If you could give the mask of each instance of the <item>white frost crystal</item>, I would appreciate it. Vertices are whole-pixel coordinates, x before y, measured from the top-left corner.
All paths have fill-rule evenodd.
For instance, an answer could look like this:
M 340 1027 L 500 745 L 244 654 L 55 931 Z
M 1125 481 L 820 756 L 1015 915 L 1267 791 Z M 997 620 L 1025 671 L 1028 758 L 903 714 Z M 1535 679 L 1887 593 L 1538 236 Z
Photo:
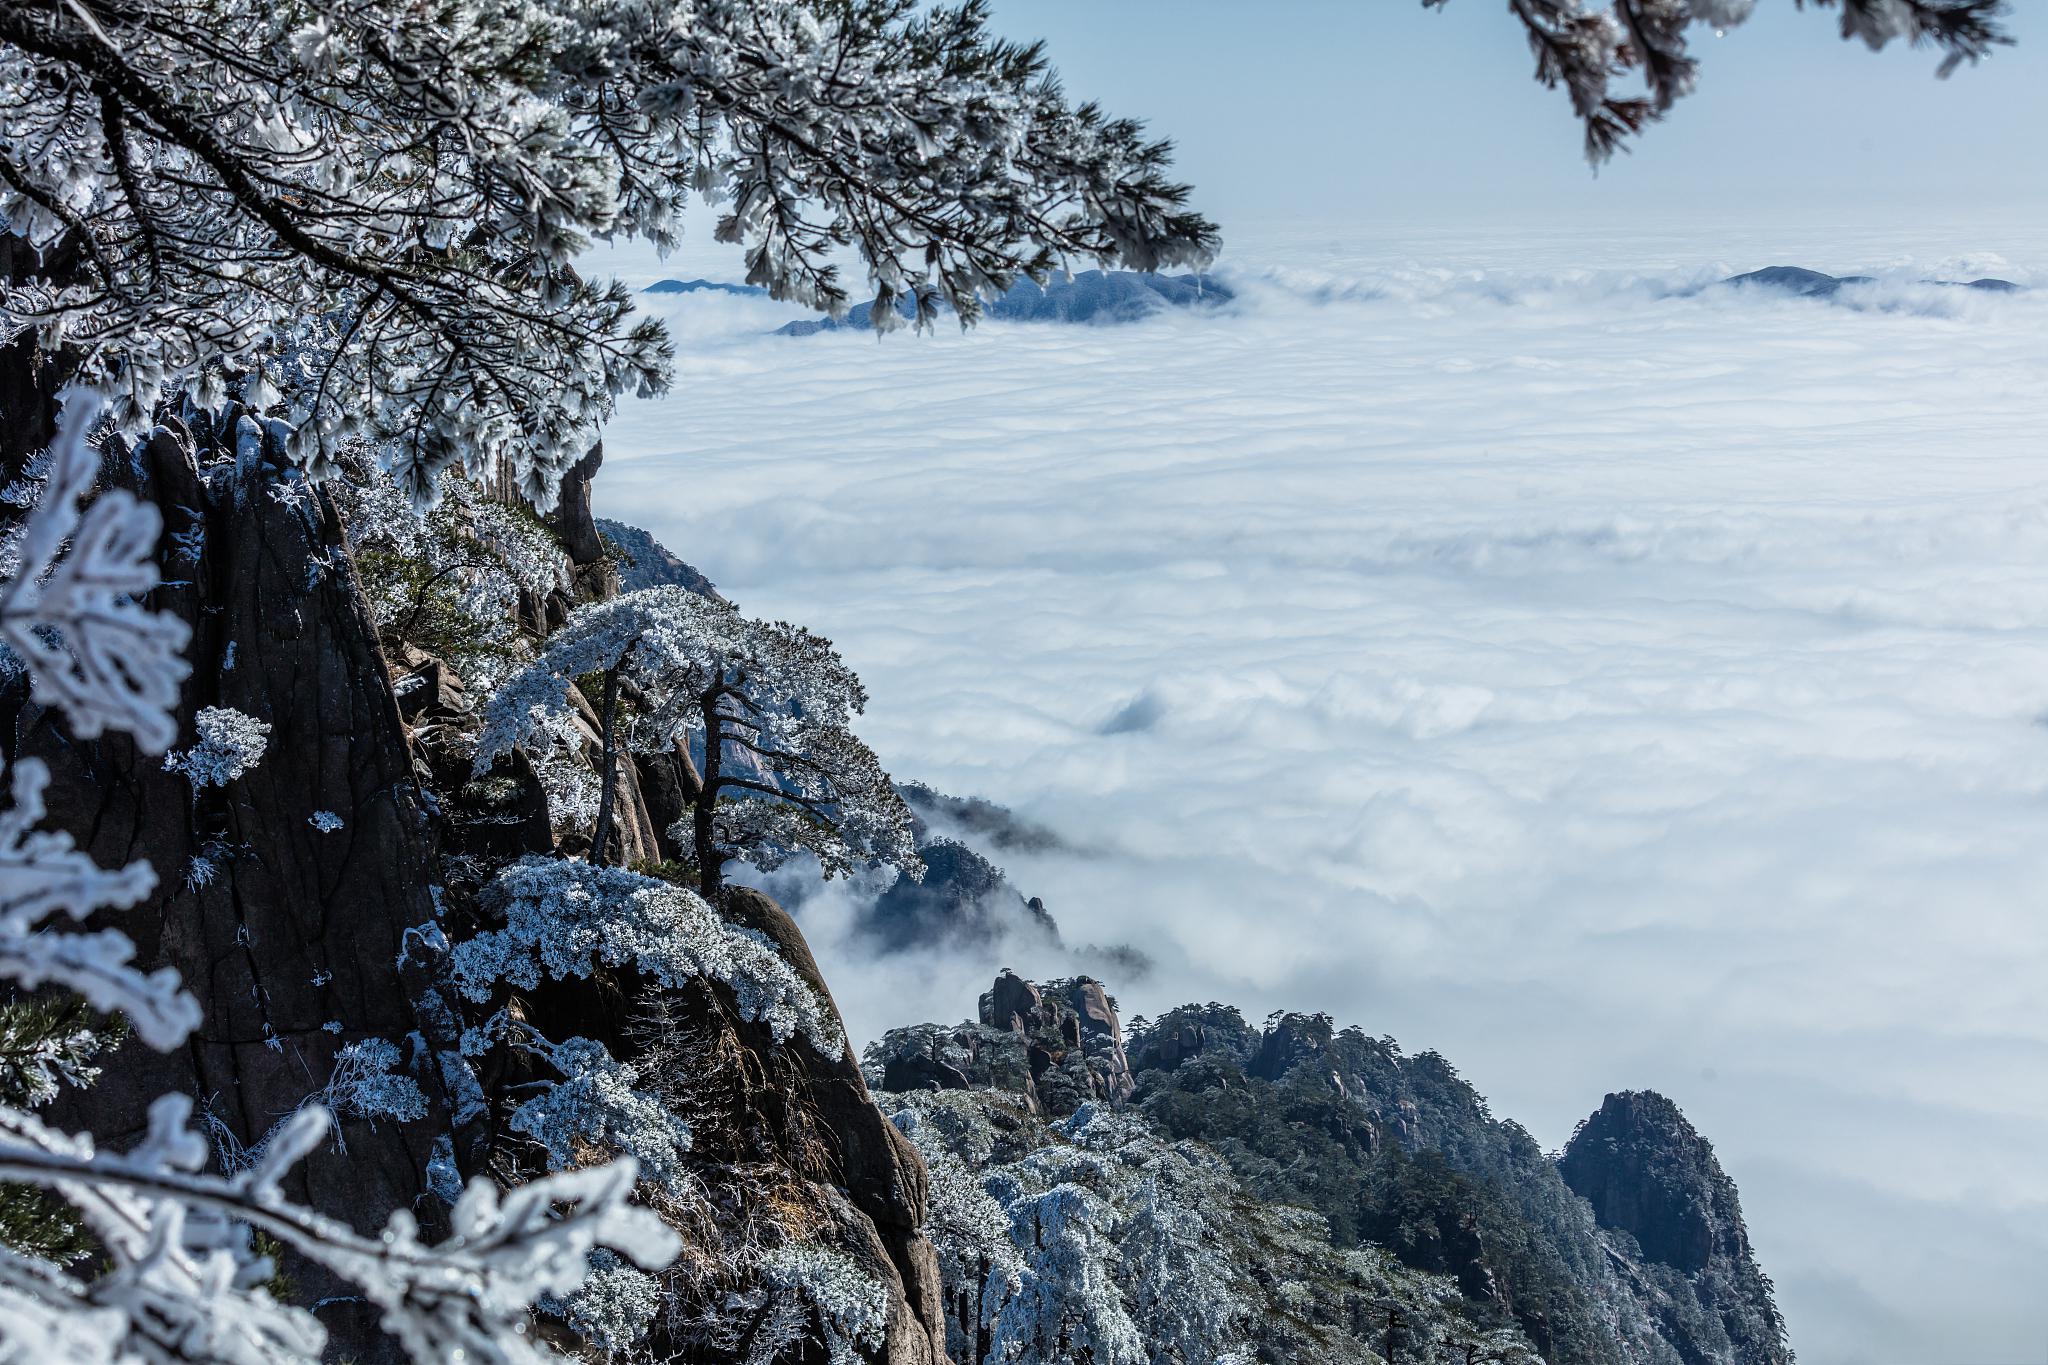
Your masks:
M 165 756 L 165 769 L 183 773 L 196 789 L 223 785 L 238 779 L 257 766 L 266 751 L 271 726 L 236 709 L 224 707 L 203 707 L 194 718 L 200 741 L 188 749 Z

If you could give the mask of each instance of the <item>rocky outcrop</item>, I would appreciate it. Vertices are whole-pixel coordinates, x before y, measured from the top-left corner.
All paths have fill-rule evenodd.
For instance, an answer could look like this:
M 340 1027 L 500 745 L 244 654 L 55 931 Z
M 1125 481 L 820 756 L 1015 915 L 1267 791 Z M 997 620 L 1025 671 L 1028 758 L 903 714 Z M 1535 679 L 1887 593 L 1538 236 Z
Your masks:
M 478 779 L 469 770 L 479 703 L 444 661 L 418 651 L 384 655 L 333 504 L 265 443 L 227 458 L 235 412 L 219 424 L 167 425 L 109 474 L 163 509 L 169 578 L 156 601 L 191 624 L 193 672 L 180 706 L 186 744 L 201 706 L 233 707 L 269 727 L 262 761 L 225 785 L 199 788 L 117 735 L 82 743 L 30 699 L 20 676 L 0 677 L 0 744 L 8 761 L 33 755 L 51 766 L 50 817 L 105 866 L 146 858 L 160 876 L 157 896 L 118 919 L 144 967 L 173 966 L 204 1008 L 202 1029 L 179 1051 L 162 1055 L 132 1041 L 107 1058 L 99 1085 L 52 1105 L 52 1118 L 119 1147 L 137 1137 L 150 1099 L 166 1091 L 193 1095 L 206 1113 L 221 1163 L 228 1164 L 327 1084 L 343 1047 L 372 1039 L 393 1044 L 426 1103 L 419 1117 L 341 1115 L 338 1143 L 314 1152 L 285 1182 L 294 1198 L 373 1234 L 397 1208 L 410 1210 L 431 1237 L 442 1230 L 449 1177 L 513 1178 L 531 1167 L 530 1146 L 496 1125 L 537 1063 L 496 1053 L 471 1066 L 458 1046 L 465 1022 L 444 975 L 448 940 L 477 929 L 478 887 L 499 864 L 523 854 L 564 851 L 534 770 L 517 756 Z M 792 1209 L 792 1234 L 837 1251 L 889 1290 L 888 1333 L 866 1353 L 873 1365 L 943 1365 L 943 1325 L 934 1253 L 922 1234 L 927 1178 L 913 1147 L 876 1111 L 849 1050 L 828 1055 L 774 1038 L 710 985 L 669 995 L 623 977 L 539 993 L 512 1006 L 527 1018 L 575 1020 L 631 1055 L 627 1026 L 658 1005 L 692 1026 L 707 1065 L 692 1070 L 708 1104 L 691 1157 L 705 1168 L 742 1171 L 726 1207 L 741 1225 L 760 1227 Z M 694 769 L 681 752 L 622 764 L 618 812 L 629 858 L 664 858 L 664 816 L 695 798 Z M 352 1287 L 287 1254 L 283 1270 L 330 1329 L 330 1350 L 365 1365 L 399 1358 Z M 807 947 L 779 906 L 737 891 L 724 909 L 767 937 L 826 995 Z M 532 627 L 560 618 L 577 597 L 559 593 L 520 615 Z M 609 561 L 592 562 L 576 593 L 610 592 Z M 728 1358 L 680 1336 L 670 1344 L 705 1362 Z
M 595 564 L 604 558 L 604 547 L 592 512 L 591 486 L 603 462 L 602 445 L 597 443 L 584 458 L 564 474 L 560 482 L 556 505 L 546 518 L 573 564 L 580 567 Z
M 1792 1358 L 1767 1279 L 1755 1263 L 1735 1186 L 1723 1170 L 1709 1142 L 1696 1131 L 1673 1102 L 1654 1091 L 1612 1093 L 1574 1135 L 1557 1164 L 1568 1186 L 1591 1205 L 1594 1217 L 1634 1279 L 1690 1365 L 1781 1365 Z
M 861 914 L 857 927 L 865 940 L 884 953 L 943 946 L 954 947 L 992 947 L 1013 938 L 1024 944 L 1055 948 L 1061 944 L 1057 924 L 1040 899 L 1027 899 L 1011 886 L 1001 869 L 968 846 L 948 838 L 921 840 L 918 851 L 927 868 L 920 882 L 900 877 Z
M 1312 1013 L 1276 1013 L 1260 1028 L 1225 1004 L 1188 1005 L 1122 1032 L 1112 998 L 1092 979 L 1035 984 L 1006 971 L 979 1000 L 979 1023 L 895 1029 L 866 1054 L 870 1082 L 897 1091 L 955 1088 L 1011 1092 L 1025 1111 L 1054 1118 L 1098 1097 L 1121 1096 L 1163 1139 L 1204 1141 L 1227 1159 L 1248 1191 L 1269 1204 L 1313 1208 L 1339 1246 L 1376 1245 L 1412 1268 L 1453 1280 L 1474 1324 L 1513 1324 L 1555 1365 L 1788 1365 L 1770 1283 L 1753 1264 L 1731 1183 L 1675 1107 L 1653 1095 L 1614 1096 L 1556 1161 L 1520 1126 L 1493 1116 L 1484 1099 L 1437 1053 L 1404 1054 L 1396 1044 Z
M 838 1206 L 827 1241 L 890 1289 L 890 1323 L 882 1358 L 889 1365 L 945 1365 L 945 1331 L 937 1259 L 922 1231 L 927 1209 L 928 1177 L 914 1146 L 875 1106 L 850 1047 L 824 1056 L 796 1038 L 778 1045 L 762 1024 L 748 1024 L 729 1011 L 718 1021 L 742 1056 L 732 1074 L 751 1081 L 739 1118 L 718 1130 L 740 1136 L 735 1150 L 700 1141 L 697 1157 L 702 1160 L 775 1162 L 807 1180 L 810 1192 Z M 777 903 L 756 891 L 734 889 L 723 906 L 728 918 L 764 934 L 817 992 L 829 1002 L 831 994 L 799 929 Z
M 101 1083 L 86 1096 L 69 1095 L 55 1117 L 121 1146 L 139 1135 L 149 1099 L 168 1090 L 194 1096 L 211 1118 L 224 1159 L 253 1144 L 326 1082 L 341 1047 L 372 1038 L 399 1044 L 429 1106 L 417 1122 L 342 1120 L 340 1147 L 318 1150 L 293 1175 L 296 1196 L 369 1232 L 395 1208 L 415 1208 L 430 1228 L 439 1211 L 425 1176 L 437 1135 L 454 1134 L 453 1155 L 466 1175 L 481 1148 L 487 1114 L 456 1046 L 458 1024 L 437 979 L 435 880 L 437 825 L 416 779 L 413 751 L 330 503 L 266 450 L 256 462 L 204 463 L 226 444 L 216 430 L 163 427 L 142 446 L 121 477 L 165 512 L 165 560 L 178 580 L 156 596 L 192 626 L 192 674 L 179 709 L 186 742 L 200 706 L 234 707 L 270 727 L 264 761 L 224 787 L 199 788 L 117 736 L 81 743 L 13 687 L 0 708 L 9 757 L 40 756 L 53 770 L 51 824 L 71 831 L 103 866 L 146 858 L 159 874 L 157 897 L 119 920 L 145 964 L 173 966 L 204 1008 L 204 1023 L 185 1048 L 165 1055 L 131 1040 L 109 1059 Z M 362 1304 L 312 1266 L 289 1267 L 336 1333 L 364 1361 L 389 1357 Z
M 942 793 L 920 782 L 899 782 L 896 789 L 918 819 L 921 837 L 952 837 L 969 844 L 1002 852 L 1039 853 L 1059 851 L 1070 847 L 1055 831 L 1029 820 L 1006 807 L 981 797 L 961 798 Z
M 979 1001 L 979 1021 L 948 1028 L 927 1024 L 893 1030 L 867 1051 L 865 1065 L 871 1084 L 896 1092 L 924 1089 L 993 1089 L 1016 1093 L 1034 1115 L 1063 1118 L 1088 1103 L 1124 1104 L 1135 1088 L 1115 1003 L 1100 983 L 1087 976 L 1036 985 L 1005 969 Z
M 622 591 L 634 591 L 652 587 L 673 586 L 716 601 L 727 601 L 705 575 L 673 554 L 649 533 L 641 528 L 605 518 L 596 518 L 594 528 L 621 553 L 620 582 Z

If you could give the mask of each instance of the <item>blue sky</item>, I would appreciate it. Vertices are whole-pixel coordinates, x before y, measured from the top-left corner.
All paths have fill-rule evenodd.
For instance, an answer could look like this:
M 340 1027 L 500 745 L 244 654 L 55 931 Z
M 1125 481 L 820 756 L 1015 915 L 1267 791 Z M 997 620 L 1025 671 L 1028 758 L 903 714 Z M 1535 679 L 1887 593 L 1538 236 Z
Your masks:
M 1174 136 L 1203 205 L 1225 224 L 1305 217 L 1469 222 L 1526 216 L 1649 221 L 1680 216 L 2006 214 L 2048 204 L 2048 28 L 2038 4 L 2022 4 L 2012 22 L 2020 47 L 1938 82 L 1934 53 L 1896 48 L 1878 55 L 1840 41 L 1833 12 L 1795 9 L 1792 0 L 1763 0 L 1751 22 L 1719 39 L 1701 31 L 1702 87 L 1669 121 L 1595 179 L 1578 154 L 1579 132 L 1560 94 L 1537 87 L 1520 33 L 1499 0 L 1453 0 L 1443 11 L 1427 11 L 1415 0 L 1315 0 L 1259 5 L 1198 0 L 996 0 L 997 24 L 1014 37 L 1044 37 L 1071 90 Z

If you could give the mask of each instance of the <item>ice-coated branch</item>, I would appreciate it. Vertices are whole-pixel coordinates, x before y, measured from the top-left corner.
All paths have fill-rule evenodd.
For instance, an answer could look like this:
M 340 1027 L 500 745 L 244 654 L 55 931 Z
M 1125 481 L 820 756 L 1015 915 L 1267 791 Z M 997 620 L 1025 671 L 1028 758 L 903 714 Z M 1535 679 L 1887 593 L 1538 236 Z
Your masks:
M 415 1359 L 534 1365 L 545 1359 L 526 1331 L 527 1308 L 541 1295 L 569 1293 L 584 1281 L 591 1250 L 609 1246 L 648 1270 L 667 1264 L 679 1243 L 653 1213 L 628 1204 L 637 1172 L 630 1160 L 548 1176 L 501 1195 L 486 1179 L 473 1180 L 453 1209 L 450 1239 L 431 1248 L 421 1242 L 409 1211 L 395 1211 L 381 1236 L 370 1238 L 287 1200 L 279 1185 L 287 1170 L 323 1141 L 330 1118 L 315 1106 L 289 1120 L 249 1168 L 228 1178 L 203 1174 L 207 1144 L 187 1126 L 191 1104 L 182 1096 L 163 1096 L 151 1106 L 149 1137 L 131 1154 L 96 1153 L 87 1141 L 55 1132 L 29 1116 L 0 1108 L 0 1177 L 54 1188 L 77 1205 L 111 1255 L 115 1267 L 75 1299 L 96 1309 L 99 1330 L 119 1333 L 111 1346 L 137 1336 L 160 1348 L 144 1358 L 269 1362 L 317 1357 L 323 1334 L 310 1313 L 281 1307 L 252 1285 L 265 1265 L 237 1252 L 236 1224 L 261 1230 L 357 1285 L 382 1314 L 383 1324 Z M 12 1291 L 31 1277 L 14 1274 L 4 1284 Z
M 146 753 L 161 753 L 176 737 L 173 710 L 190 667 L 181 655 L 191 633 L 185 622 L 167 613 L 147 611 L 137 600 L 160 584 L 155 556 L 161 513 L 122 489 L 105 489 L 82 513 L 78 504 L 92 489 L 100 460 L 90 438 L 104 405 L 98 394 L 76 387 L 66 390 L 42 497 L 23 531 L 18 568 L 12 580 L 0 588 L 0 636 L 30 668 L 36 698 L 62 709 L 76 734 L 89 739 L 111 729 L 128 731 Z
M 1563 88 L 1584 128 L 1586 157 L 1597 166 L 1628 147 L 1627 141 L 1695 90 L 1699 60 L 1690 51 L 1688 30 L 1699 25 L 1721 32 L 1747 20 L 1757 0 L 1613 0 L 1589 5 L 1583 0 L 1509 0 L 1509 9 L 1523 29 L 1534 57 L 1536 79 L 1548 88 Z M 1842 35 L 1878 51 L 1895 41 L 1936 47 L 1944 54 L 1937 73 L 1945 78 L 1961 64 L 1978 62 L 2013 41 L 2006 29 L 2007 0 L 1794 0 L 1801 8 L 1840 9 Z M 1641 80 L 1642 93 L 1616 93 L 1615 85 L 1632 77 Z M 1422 0 L 1427 8 L 1441 8 L 1449 0 Z

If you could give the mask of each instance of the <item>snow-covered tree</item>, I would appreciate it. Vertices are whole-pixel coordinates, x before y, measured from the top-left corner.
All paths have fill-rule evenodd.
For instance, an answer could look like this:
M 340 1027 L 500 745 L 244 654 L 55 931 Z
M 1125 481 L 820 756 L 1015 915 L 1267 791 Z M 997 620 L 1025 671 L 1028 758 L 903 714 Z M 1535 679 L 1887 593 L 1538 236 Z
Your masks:
M 789 1244 L 770 1253 L 760 1267 L 764 1281 L 776 1294 L 777 1301 L 747 1360 L 766 1363 L 783 1357 L 768 1343 L 786 1337 L 786 1344 L 817 1341 L 825 1346 L 827 1365 L 859 1365 L 864 1356 L 885 1346 L 889 1304 L 888 1288 L 842 1255 L 823 1247 Z
M 1596 165 L 1627 149 L 1627 139 L 1662 117 L 1697 85 L 1699 60 L 1690 50 L 1689 29 L 1705 26 L 1719 33 L 1748 19 L 1757 0 L 1613 0 L 1589 5 L 1582 0 L 1510 0 L 1509 9 L 1524 29 L 1535 60 L 1535 77 L 1548 88 L 1563 88 L 1585 129 L 1586 156 Z M 1841 34 L 1878 51 L 1896 41 L 1937 47 L 1944 55 L 1938 73 L 1945 77 L 1963 63 L 1980 61 L 2011 40 L 2004 27 L 2005 0 L 1810 0 L 1817 9 L 1839 9 Z M 1641 81 L 1641 93 L 1615 88 L 1633 77 Z M 1441 8 L 1450 0 L 1422 0 L 1426 7 Z
M 209 1145 L 190 1125 L 191 1101 L 168 1094 L 150 1106 L 148 1136 L 129 1152 L 99 1152 L 90 1140 L 50 1128 L 18 1105 L 0 1102 L 0 1180 L 40 1186 L 62 1197 L 102 1254 L 87 1266 L 65 1266 L 31 1246 L 0 1247 L 0 1359 L 38 1361 L 218 1360 L 250 1365 L 317 1360 L 326 1334 L 309 1311 L 276 1303 L 263 1287 L 271 1263 L 252 1248 L 258 1232 L 359 1286 L 387 1329 L 416 1359 L 538 1362 L 526 1317 L 538 1296 L 573 1293 L 587 1278 L 591 1250 L 609 1245 L 647 1269 L 666 1264 L 678 1242 L 651 1212 L 628 1204 L 638 1172 L 631 1160 L 549 1176 L 504 1194 L 480 1177 L 454 1200 L 449 1240 L 427 1247 L 409 1210 L 399 1209 L 375 1238 L 293 1203 L 279 1184 L 292 1166 L 327 1137 L 331 1115 L 311 1103 L 281 1125 L 244 1169 L 208 1175 Z M 126 730 L 145 753 L 163 753 L 177 732 L 171 711 L 184 675 L 184 625 L 141 604 L 158 577 L 150 557 L 162 526 L 158 512 L 121 490 L 101 490 L 83 512 L 100 460 L 92 436 L 101 405 L 94 393 L 76 390 L 64 405 L 40 498 L 15 542 L 0 600 L 0 635 L 29 665 L 35 694 L 64 713 L 79 736 Z M 129 1020 L 142 1041 L 161 1050 L 181 1046 L 200 1021 L 196 1005 L 169 970 L 144 975 L 130 964 L 134 947 L 117 929 L 69 930 L 61 922 L 135 904 L 156 885 L 148 863 L 102 870 L 64 834 L 39 829 L 49 771 L 39 760 L 19 759 L 11 772 L 12 804 L 0 812 L 0 977 L 28 989 L 54 982 Z M 383 1108 L 411 1101 L 366 1051 L 353 1096 Z M 76 1064 L 75 1047 L 30 1064 L 29 1073 Z
M 792 4 L 784 0 L 335 0 L 314 6 L 249 0 L 16 0 L 0 8 L 0 217 L 45 254 L 43 272 L 8 289 L 3 307 L 74 353 L 82 377 L 110 399 L 125 430 L 139 430 L 166 389 L 186 389 L 209 407 L 232 381 L 259 411 L 278 401 L 293 453 L 317 470 L 353 438 L 371 439 L 411 493 L 429 494 L 444 470 L 513 474 L 535 505 L 551 506 L 561 474 L 586 454 L 616 395 L 666 383 L 669 344 L 619 285 L 583 279 L 570 263 L 593 238 L 632 236 L 672 246 L 693 194 L 722 203 L 715 235 L 745 247 L 750 279 L 783 297 L 837 310 L 849 297 L 832 259 L 848 249 L 862 260 L 882 320 L 908 295 L 927 320 L 942 297 L 971 319 L 982 296 L 1070 262 L 1154 268 L 1206 262 L 1216 238 L 1166 174 L 1169 149 L 1134 124 L 1067 101 L 1038 49 L 993 38 L 984 0 L 930 8 L 911 0 Z
M 1063 1182 L 1040 1193 L 1024 1193 L 1011 1202 L 1012 1235 L 1023 1256 L 1019 1291 L 1004 1302 L 992 1324 L 1003 1358 L 1024 1365 L 1063 1365 L 1081 1359 L 1097 1365 L 1142 1365 L 1147 1359 L 1142 1338 L 1114 1281 L 1116 1211 L 1082 1185 Z
M 672 587 L 657 587 L 578 608 L 532 663 L 509 678 L 489 702 L 475 761 L 479 775 L 515 746 L 542 751 L 556 742 L 571 708 L 570 687 L 576 678 L 600 674 L 600 803 L 592 857 L 601 863 L 609 852 L 612 794 L 620 749 L 657 753 L 687 739 L 700 742 L 704 757 L 688 835 L 706 897 L 719 896 L 725 859 L 733 855 L 772 869 L 793 852 L 810 852 L 830 877 L 868 861 L 885 862 L 920 877 L 910 813 L 874 754 L 847 727 L 866 705 L 865 689 L 826 639 L 788 623 L 751 620 L 728 604 Z M 629 688 L 640 704 L 630 720 L 622 711 Z
M 543 980 L 588 979 L 601 967 L 628 967 L 671 989 L 702 977 L 731 989 L 743 1018 L 764 1024 L 778 1042 L 800 1034 L 822 1053 L 832 1055 L 844 1045 L 836 1015 L 761 932 L 727 922 L 696 893 L 652 877 L 577 861 L 527 857 L 500 872 L 483 893 L 482 907 L 504 924 L 454 946 L 452 962 L 457 987 L 472 1000 L 486 1002 L 505 987 L 532 989 Z
M 336 500 L 346 522 L 349 546 L 386 651 L 401 659 L 412 646 L 445 660 L 469 691 L 485 695 L 522 658 L 519 613 L 523 597 L 538 598 L 569 583 L 569 564 L 554 535 L 527 511 L 487 499 L 472 481 L 457 477 L 443 480 L 441 501 L 423 512 L 384 472 L 357 460 L 350 479 L 340 481 Z

